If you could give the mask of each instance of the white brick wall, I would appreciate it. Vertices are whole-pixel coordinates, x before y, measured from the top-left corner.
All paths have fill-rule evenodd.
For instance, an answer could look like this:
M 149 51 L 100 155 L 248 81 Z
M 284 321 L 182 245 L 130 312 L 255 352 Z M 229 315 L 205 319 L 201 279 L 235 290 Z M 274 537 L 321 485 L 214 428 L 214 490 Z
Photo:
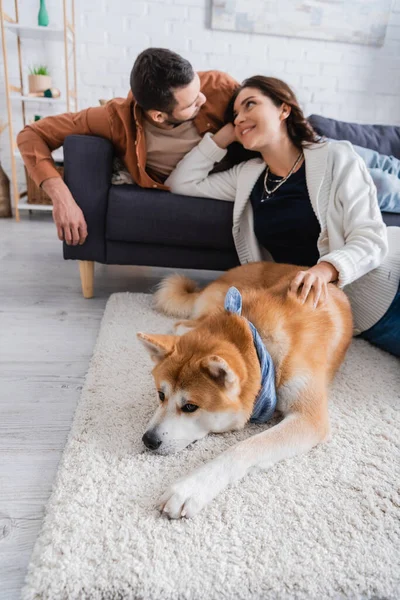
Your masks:
M 294 87 L 306 114 L 316 112 L 326 116 L 350 121 L 400 124 L 400 0 L 395 0 L 384 46 L 379 48 L 340 43 L 209 30 L 210 12 L 210 0 L 79 0 L 75 0 L 77 23 L 77 52 L 79 108 L 96 105 L 99 99 L 126 95 L 129 89 L 129 74 L 135 58 L 140 51 L 149 46 L 169 47 L 187 57 L 196 69 L 218 69 L 226 71 L 239 80 L 258 73 L 281 77 Z M 63 48 L 55 44 L 43 45 L 26 41 L 24 48 L 31 64 L 41 61 L 48 63 L 52 71 L 55 85 L 64 91 L 64 79 L 59 69 L 63 62 Z M 20 0 L 20 21 L 36 23 L 38 0 Z M 62 23 L 62 0 L 46 0 L 52 25 Z M 11 35 L 7 34 L 12 80 L 17 84 L 16 46 Z M 0 67 L 0 118 L 5 119 L 6 111 L 3 89 L 4 84 L 3 63 Z M 7 136 L 3 134 L 0 144 L 0 156 L 7 167 L 8 151 Z M 5 10 L 13 16 L 13 0 L 4 0 Z M 15 110 L 15 127 L 17 131 L 21 125 L 19 116 Z

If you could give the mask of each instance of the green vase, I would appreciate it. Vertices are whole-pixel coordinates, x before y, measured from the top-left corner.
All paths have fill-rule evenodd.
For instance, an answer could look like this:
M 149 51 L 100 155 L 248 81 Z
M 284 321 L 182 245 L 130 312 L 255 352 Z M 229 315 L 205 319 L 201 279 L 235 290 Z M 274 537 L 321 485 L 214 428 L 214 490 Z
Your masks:
M 49 22 L 49 18 L 47 10 L 45 3 L 45 0 L 40 0 L 40 7 L 38 15 L 38 25 L 41 26 L 48 26 Z

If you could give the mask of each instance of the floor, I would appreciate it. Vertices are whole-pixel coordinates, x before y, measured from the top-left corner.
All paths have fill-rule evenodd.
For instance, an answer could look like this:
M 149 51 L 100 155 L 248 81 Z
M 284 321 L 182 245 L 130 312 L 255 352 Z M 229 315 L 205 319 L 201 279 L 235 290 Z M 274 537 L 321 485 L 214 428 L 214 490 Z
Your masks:
M 19 598 L 31 552 L 40 527 L 46 504 L 66 440 L 91 356 L 105 306 L 110 294 L 121 291 L 148 292 L 164 276 L 170 273 L 170 269 L 95 265 L 95 297 L 87 301 L 82 297 L 77 262 L 62 260 L 62 249 L 50 215 L 37 213 L 32 216 L 23 215 L 20 222 L 0 219 L 0 582 L 0 600 L 15 600 Z M 216 273 L 203 271 L 185 272 L 203 283 L 215 277 Z

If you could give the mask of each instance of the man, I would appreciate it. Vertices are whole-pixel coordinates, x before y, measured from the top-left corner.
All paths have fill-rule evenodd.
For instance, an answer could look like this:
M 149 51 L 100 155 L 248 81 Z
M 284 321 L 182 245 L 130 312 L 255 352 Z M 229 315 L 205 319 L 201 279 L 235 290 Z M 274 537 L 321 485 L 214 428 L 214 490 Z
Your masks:
M 136 59 L 130 77 L 131 91 L 126 99 L 112 99 L 104 106 L 89 108 L 76 113 L 70 113 L 46 118 L 24 128 L 17 137 L 18 146 L 30 176 L 38 186 L 42 186 L 53 202 L 53 218 L 56 224 L 59 239 L 74 245 L 83 244 L 87 236 L 87 228 L 83 213 L 55 168 L 50 152 L 63 145 L 66 136 L 73 134 L 96 135 L 109 139 L 135 182 L 142 187 L 168 189 L 163 183 L 182 157 L 195 146 L 207 131 L 214 133 L 224 125 L 224 112 L 238 83 L 227 74 L 217 71 L 195 73 L 188 61 L 169 49 L 151 48 L 142 52 Z

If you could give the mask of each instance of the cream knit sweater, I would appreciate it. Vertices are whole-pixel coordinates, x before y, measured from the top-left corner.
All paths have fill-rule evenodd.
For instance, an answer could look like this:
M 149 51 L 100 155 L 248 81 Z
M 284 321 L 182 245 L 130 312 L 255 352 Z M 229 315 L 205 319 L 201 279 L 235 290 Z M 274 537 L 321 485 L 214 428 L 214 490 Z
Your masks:
M 344 288 L 352 305 L 355 329 L 354 333 L 358 334 L 374 325 L 385 313 L 393 300 L 399 286 L 400 274 L 400 227 L 385 228 L 377 202 L 376 189 L 364 163 L 354 150 L 350 143 L 330 141 L 304 148 L 307 187 L 311 203 L 321 228 L 318 245 L 321 260 L 332 263 L 339 273 L 339 286 Z M 206 134 L 199 144 L 181 160 L 165 183 L 174 192 L 190 196 L 198 196 L 235 202 L 233 214 L 233 238 L 241 264 L 262 260 L 271 260 L 271 255 L 258 242 L 254 234 L 252 205 L 249 199 L 251 191 L 266 165 L 262 159 L 254 159 L 240 164 L 225 172 L 208 175 L 215 163 L 222 159 L 227 151 L 216 145 L 210 134 Z

